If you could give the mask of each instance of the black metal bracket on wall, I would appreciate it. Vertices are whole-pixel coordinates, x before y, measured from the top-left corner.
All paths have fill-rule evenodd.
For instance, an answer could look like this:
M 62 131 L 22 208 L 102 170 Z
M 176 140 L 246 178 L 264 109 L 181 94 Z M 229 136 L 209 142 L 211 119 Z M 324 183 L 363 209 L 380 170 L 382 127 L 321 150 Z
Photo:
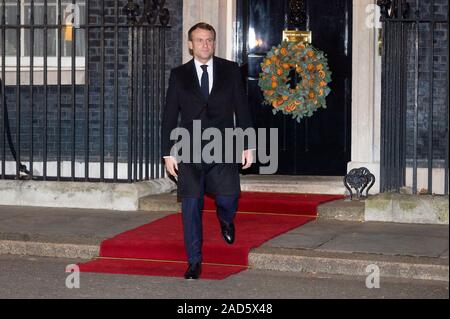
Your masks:
M 410 12 L 410 5 L 408 2 L 399 0 L 377 0 L 377 4 L 380 8 L 381 17 L 381 21 L 383 21 L 387 19 L 388 18 L 398 18 L 401 14 L 401 17 L 405 19 L 409 16 Z M 399 12 L 400 9 L 403 12 Z M 401 3 L 398 2 L 403 2 Z
M 128 0 L 127 4 L 124 6 L 123 11 L 127 18 L 128 23 L 132 25 L 142 25 L 146 20 L 149 25 L 156 25 L 159 16 L 159 23 L 163 26 L 168 26 L 170 19 L 170 14 L 168 9 L 164 8 L 165 0 L 144 0 L 143 3 L 144 8 L 142 12 L 139 5 L 132 0 Z M 141 15 L 140 19 L 137 18 Z

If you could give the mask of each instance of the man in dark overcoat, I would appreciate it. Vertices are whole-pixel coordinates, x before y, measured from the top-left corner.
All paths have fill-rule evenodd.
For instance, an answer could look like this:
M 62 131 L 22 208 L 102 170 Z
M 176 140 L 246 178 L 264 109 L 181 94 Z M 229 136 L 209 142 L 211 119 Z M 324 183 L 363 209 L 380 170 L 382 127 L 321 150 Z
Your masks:
M 210 24 L 198 23 L 189 30 L 188 43 L 193 59 L 186 63 L 171 70 L 162 122 L 161 142 L 165 165 L 168 173 L 178 179 L 178 194 L 182 202 L 182 214 L 185 244 L 189 265 L 185 275 L 185 279 L 198 279 L 201 273 L 202 251 L 202 214 L 204 193 L 214 195 L 217 208 L 217 215 L 221 228 L 222 236 L 226 243 L 231 244 L 235 241 L 235 227 L 233 222 L 237 209 L 240 190 L 239 165 L 244 169 L 249 168 L 253 161 L 253 153 L 245 147 L 238 151 L 242 154 L 240 163 L 236 161 L 232 163 L 225 162 L 225 153 L 221 161 L 209 163 L 202 158 L 200 162 L 193 162 L 193 158 L 198 154 L 191 154 L 190 161 L 178 163 L 174 148 L 175 141 L 169 137 L 174 129 L 183 128 L 190 133 L 191 145 L 197 142 L 194 133 L 195 122 L 201 121 L 201 132 L 209 128 L 218 129 L 222 134 L 221 146 L 226 146 L 224 135 L 226 128 L 240 128 L 244 130 L 253 126 L 241 73 L 237 63 L 222 59 L 214 56 L 216 37 L 216 32 Z M 200 141 L 201 146 L 206 144 Z

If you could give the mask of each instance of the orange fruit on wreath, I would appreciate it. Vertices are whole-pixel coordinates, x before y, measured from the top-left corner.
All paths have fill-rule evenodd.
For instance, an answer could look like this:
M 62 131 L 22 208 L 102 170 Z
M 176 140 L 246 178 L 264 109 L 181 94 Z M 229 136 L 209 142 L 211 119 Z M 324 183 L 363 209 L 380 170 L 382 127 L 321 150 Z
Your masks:
M 289 105 L 284 109 L 288 112 L 291 112 L 295 110 L 297 106 L 295 104 L 291 104 Z

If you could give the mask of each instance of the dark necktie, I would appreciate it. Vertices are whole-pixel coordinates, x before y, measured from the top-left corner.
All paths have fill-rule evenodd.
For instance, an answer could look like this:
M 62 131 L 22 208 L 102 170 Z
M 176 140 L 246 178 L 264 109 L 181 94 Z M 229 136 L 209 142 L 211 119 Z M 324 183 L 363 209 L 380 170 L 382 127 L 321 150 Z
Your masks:
M 202 65 L 201 67 L 203 71 L 201 78 L 201 91 L 206 100 L 208 99 L 209 95 L 209 78 L 207 70 L 208 65 Z

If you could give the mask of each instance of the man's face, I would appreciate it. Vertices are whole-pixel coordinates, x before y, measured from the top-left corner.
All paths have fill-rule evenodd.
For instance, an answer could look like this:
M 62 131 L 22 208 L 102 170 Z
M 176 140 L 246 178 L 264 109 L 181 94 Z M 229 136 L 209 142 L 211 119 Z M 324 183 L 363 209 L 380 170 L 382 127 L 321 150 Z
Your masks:
M 189 49 L 192 50 L 194 58 L 198 60 L 203 63 L 207 63 L 213 55 L 215 50 L 215 46 L 214 33 L 208 30 L 197 28 L 191 34 L 192 40 L 188 41 Z

